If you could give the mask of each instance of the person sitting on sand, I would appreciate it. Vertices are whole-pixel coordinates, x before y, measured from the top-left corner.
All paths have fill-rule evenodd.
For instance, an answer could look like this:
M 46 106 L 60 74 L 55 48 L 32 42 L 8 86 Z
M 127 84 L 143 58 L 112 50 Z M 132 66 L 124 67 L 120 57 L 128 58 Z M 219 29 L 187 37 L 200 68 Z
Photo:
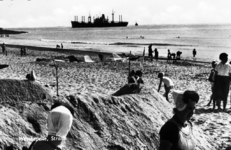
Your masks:
M 188 120 L 193 116 L 196 105 L 197 104 L 199 100 L 199 96 L 197 92 L 188 90 L 184 92 L 178 91 L 173 91 L 173 97 L 175 104 L 175 108 L 173 109 L 174 113 L 173 117 L 166 122 L 161 128 L 159 133 L 160 137 L 160 143 L 159 150 L 195 150 L 196 146 L 197 142 L 196 144 L 195 138 L 193 134 L 193 128 L 192 123 Z
M 35 71 L 33 70 L 32 69 L 31 73 L 26 75 L 26 78 L 30 81 L 35 81 L 36 79 Z
M 211 89 L 212 95 L 211 93 L 209 104 L 208 102 L 207 106 L 211 106 L 210 105 L 213 99 L 213 109 L 215 109 L 215 104 L 216 106 L 215 102 L 216 103 L 214 100 L 213 96 L 214 86 L 215 72 L 215 68 L 217 64 L 217 62 L 216 61 L 212 61 L 212 68 L 208 79 L 211 84 Z
M 135 71 L 133 70 L 129 73 L 128 80 L 128 84 L 138 83 L 137 82 L 137 81 L 135 77 Z
M 169 101 L 168 96 L 168 95 L 170 91 L 173 87 L 174 85 L 172 81 L 169 77 L 164 76 L 164 73 L 163 72 L 158 74 L 158 78 L 160 78 L 160 84 L 159 82 L 158 93 L 160 90 L 162 82 L 164 82 L 164 86 L 165 90 L 164 97 L 166 97 L 166 100 Z
M 140 84 L 144 84 L 144 81 L 142 79 L 142 73 L 143 75 L 142 71 L 138 70 L 135 72 L 135 78 L 137 82 L 138 86 L 140 86 Z
M 60 102 L 55 102 L 52 106 L 47 120 L 48 134 L 47 138 L 43 140 L 33 141 L 29 148 L 29 150 L 60 150 L 63 148 L 66 137 L 71 128 L 73 120 L 74 113 L 74 109 L 68 104 Z
M 221 61 L 215 68 L 216 73 L 215 77 L 214 86 L 214 92 L 213 97 L 214 99 L 217 103 L 218 108 L 219 112 L 221 110 L 220 105 L 222 99 L 223 101 L 223 110 L 225 110 L 226 109 L 227 99 L 229 91 L 230 84 L 231 72 L 231 65 L 227 63 L 228 59 L 228 54 L 226 53 L 221 53 L 219 57 L 219 58 Z

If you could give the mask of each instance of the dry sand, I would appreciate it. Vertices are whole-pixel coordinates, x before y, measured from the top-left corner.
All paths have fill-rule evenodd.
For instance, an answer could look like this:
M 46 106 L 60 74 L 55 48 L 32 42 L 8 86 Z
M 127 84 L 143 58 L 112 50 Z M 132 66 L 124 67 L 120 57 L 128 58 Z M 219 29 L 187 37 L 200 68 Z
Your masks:
M 193 118 L 193 123 L 203 130 L 205 134 L 209 135 L 214 141 L 215 145 L 218 145 L 219 149 L 224 149 L 231 141 L 231 116 L 230 101 L 228 98 L 227 112 L 218 112 L 211 110 L 212 106 L 208 107 L 206 105 L 211 95 L 210 84 L 207 80 L 210 70 L 210 64 L 202 63 L 188 63 L 186 60 L 177 64 L 167 63 L 163 60 L 158 62 L 154 61 L 150 63 L 147 59 L 144 64 L 143 77 L 146 87 L 156 89 L 158 88 L 159 81 L 157 77 L 158 72 L 162 71 L 173 80 L 174 84 L 175 84 L 174 89 L 182 90 L 191 89 L 197 90 L 200 96 L 200 100 L 197 106 L 197 109 Z M 106 62 L 100 63 L 97 54 L 88 52 L 89 54 L 96 63 L 81 63 L 57 62 L 59 66 L 59 95 L 68 95 L 76 93 L 91 93 L 112 94 L 125 84 L 128 73 L 128 63 L 114 62 Z M 28 55 L 20 57 L 20 48 L 8 48 L 8 56 L 0 55 L 0 64 L 8 64 L 10 67 L 0 70 L 0 79 L 25 79 L 25 77 L 31 70 L 35 70 L 37 77 L 37 82 L 46 87 L 51 91 L 52 95 L 56 95 L 56 83 L 54 67 L 50 65 L 54 62 L 35 62 L 35 58 L 64 58 L 69 55 L 73 55 L 82 60 L 84 53 L 80 54 L 70 52 L 66 53 L 62 53 L 53 51 L 47 51 L 43 49 L 40 52 L 38 47 L 34 51 L 32 46 L 28 51 Z M 131 69 L 137 70 L 140 69 L 140 61 L 131 62 Z M 163 95 L 164 89 L 162 86 L 160 93 Z M 170 93 L 170 100 L 173 106 L 173 100 Z

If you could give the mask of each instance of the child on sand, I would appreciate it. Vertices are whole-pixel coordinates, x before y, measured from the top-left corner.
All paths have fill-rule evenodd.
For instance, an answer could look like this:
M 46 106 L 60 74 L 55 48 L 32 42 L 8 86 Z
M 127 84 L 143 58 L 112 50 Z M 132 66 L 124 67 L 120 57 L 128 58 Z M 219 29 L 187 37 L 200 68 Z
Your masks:
M 215 68 L 217 64 L 217 62 L 216 61 L 212 61 L 212 67 L 208 80 L 209 80 L 211 84 L 211 88 L 212 94 L 211 93 L 209 104 L 208 102 L 207 106 L 211 106 L 210 105 L 213 99 L 213 109 L 215 109 L 215 104 L 216 106 L 215 102 L 216 103 L 213 98 L 214 85 L 215 75 Z
M 164 73 L 159 73 L 158 76 L 159 79 L 160 77 L 160 82 L 158 90 L 159 93 L 161 86 L 162 82 L 164 82 L 165 93 L 164 96 L 165 96 L 167 101 L 169 101 L 168 96 L 168 95 L 170 91 L 173 87 L 174 85 L 172 81 L 169 77 L 164 76 Z

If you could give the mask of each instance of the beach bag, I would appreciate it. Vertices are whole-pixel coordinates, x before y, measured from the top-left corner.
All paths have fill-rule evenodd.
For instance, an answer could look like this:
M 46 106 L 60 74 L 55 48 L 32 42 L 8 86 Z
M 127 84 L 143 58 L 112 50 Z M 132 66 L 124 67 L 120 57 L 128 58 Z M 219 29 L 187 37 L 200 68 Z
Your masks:
M 215 71 L 213 70 L 212 69 L 208 79 L 210 82 L 214 82 L 215 75 Z

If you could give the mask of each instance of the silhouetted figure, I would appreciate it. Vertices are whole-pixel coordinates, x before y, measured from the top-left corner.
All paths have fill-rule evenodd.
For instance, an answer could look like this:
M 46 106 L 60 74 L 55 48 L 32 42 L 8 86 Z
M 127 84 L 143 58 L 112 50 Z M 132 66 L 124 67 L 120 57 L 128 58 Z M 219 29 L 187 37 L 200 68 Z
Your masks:
M 21 56 L 22 56 L 26 55 L 27 51 L 26 53 L 27 49 L 26 47 L 21 47 L 20 52 Z
M 104 60 L 104 55 L 102 54 L 98 54 L 98 55 L 100 62 L 103 62 Z
M 148 55 L 151 60 L 152 62 L 153 60 L 153 55 L 152 44 L 150 44 L 148 48 Z
M 193 49 L 193 57 L 196 57 L 197 52 L 196 49 Z
M 23 47 L 21 47 L 20 50 L 20 55 L 23 56 Z
M 176 55 L 176 59 L 179 60 L 182 58 L 180 57 L 182 53 L 181 51 L 177 51 Z
M 156 61 L 158 61 L 159 53 L 156 47 L 154 51 L 155 53 L 155 57 Z
M 6 55 L 7 57 L 7 52 L 6 47 L 4 42 L 2 45 L 2 51 L 3 55 Z
M 28 48 L 24 47 L 23 55 L 27 55 L 27 49 Z
M 171 60 L 171 53 L 169 49 L 168 48 L 167 60 L 167 62 Z
M 215 74 L 216 73 L 215 68 L 217 64 L 217 62 L 216 61 L 212 61 L 212 68 L 208 79 L 211 84 L 211 89 L 212 95 L 211 93 L 209 104 L 208 102 L 207 106 L 211 106 L 210 105 L 213 100 L 213 109 L 215 109 L 216 102 L 214 98 L 213 97 L 214 88 Z
M 57 44 L 56 47 L 58 50 L 60 47 L 60 45 Z
M 63 49 L 63 44 L 61 42 L 61 49 Z

